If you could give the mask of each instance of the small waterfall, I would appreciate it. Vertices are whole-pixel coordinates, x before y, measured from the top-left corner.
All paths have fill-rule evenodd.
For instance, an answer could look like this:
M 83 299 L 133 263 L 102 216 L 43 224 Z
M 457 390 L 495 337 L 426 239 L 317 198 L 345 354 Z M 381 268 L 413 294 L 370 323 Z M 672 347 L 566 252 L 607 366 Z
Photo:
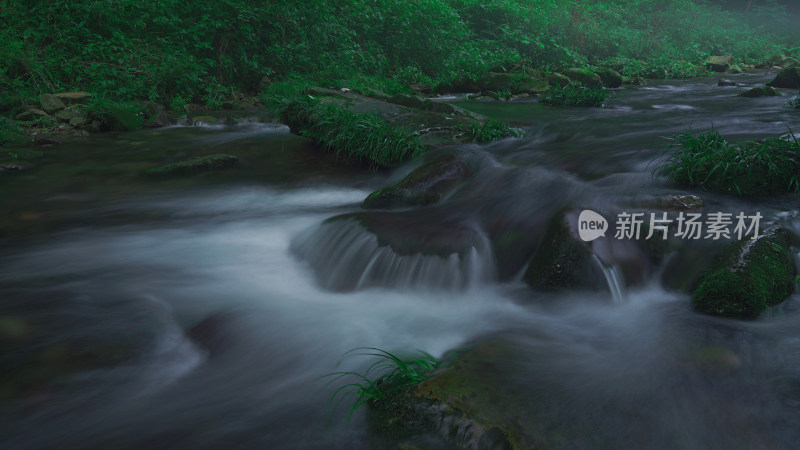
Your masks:
M 421 287 L 451 290 L 465 289 L 494 279 L 494 267 L 490 244 L 483 234 L 476 231 L 472 234 L 475 238 L 462 252 L 453 252 L 447 255 L 428 254 L 424 252 L 409 254 L 399 254 L 390 245 L 380 245 L 377 236 L 354 220 L 338 220 L 322 224 L 296 238 L 291 245 L 291 251 L 311 266 L 321 286 L 330 290 L 345 291 L 376 287 Z
M 615 304 L 622 303 L 625 297 L 625 282 L 623 273 L 618 265 L 608 264 L 595 255 L 593 253 L 592 258 L 593 262 L 600 268 L 605 278 L 606 282 Z

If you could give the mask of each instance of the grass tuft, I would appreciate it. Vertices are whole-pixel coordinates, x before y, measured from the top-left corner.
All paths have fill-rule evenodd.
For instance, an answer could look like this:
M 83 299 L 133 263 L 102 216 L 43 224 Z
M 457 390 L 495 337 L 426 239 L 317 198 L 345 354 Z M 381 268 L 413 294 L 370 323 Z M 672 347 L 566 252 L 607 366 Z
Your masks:
M 775 137 L 747 141 L 740 144 L 731 144 L 716 130 L 711 129 L 696 136 L 689 133 L 684 133 L 672 139 L 672 143 L 668 149 L 679 147 L 655 170 L 655 174 L 665 176 L 678 183 L 715 191 L 736 194 L 740 196 L 792 192 L 800 194 L 800 142 L 792 133 L 789 138 Z
M 348 160 L 354 160 L 367 163 L 371 168 L 386 167 L 394 167 L 421 154 L 425 149 L 419 138 L 406 129 L 389 123 L 375 115 L 354 113 L 337 104 L 324 102 L 308 96 L 286 102 L 282 114 L 287 124 L 301 134 L 318 142 L 326 149 L 335 151 L 337 155 Z
M 494 120 L 488 120 L 483 123 L 474 123 L 468 128 L 464 130 L 475 142 L 485 143 L 510 137 L 521 137 L 523 133 L 518 129 L 513 128 L 502 122 Z
M 600 88 L 594 88 L 570 83 L 563 87 L 552 86 L 544 97 L 540 101 L 545 104 L 556 106 L 596 107 L 603 108 L 607 106 L 606 101 L 609 93 L 604 89 Z
M 363 373 L 352 371 L 333 372 L 321 378 L 333 377 L 333 381 L 347 379 L 348 382 L 337 388 L 329 399 L 337 404 L 348 396 L 355 397 L 350 414 L 366 403 L 380 401 L 392 393 L 423 381 L 435 369 L 439 366 L 440 361 L 428 353 L 421 351 L 402 357 L 382 349 L 371 347 L 360 347 L 347 352 L 344 356 L 364 356 L 376 359 Z

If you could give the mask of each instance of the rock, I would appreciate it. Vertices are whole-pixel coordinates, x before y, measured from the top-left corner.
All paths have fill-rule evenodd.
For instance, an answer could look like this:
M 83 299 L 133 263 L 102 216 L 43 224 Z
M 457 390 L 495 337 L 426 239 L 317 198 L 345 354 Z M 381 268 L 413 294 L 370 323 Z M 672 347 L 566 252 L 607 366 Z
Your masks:
M 34 120 L 38 118 L 49 116 L 46 112 L 42 110 L 34 108 L 29 108 L 15 116 L 16 119 L 22 121 L 27 121 Z
M 59 98 L 54 95 L 50 94 L 42 94 L 40 97 L 40 104 L 43 110 L 49 113 L 61 110 L 65 108 L 65 104 Z
M 149 101 L 144 101 L 141 105 L 144 116 L 144 128 L 157 128 L 167 126 L 170 122 L 170 118 L 164 106 L 158 103 Z
M 500 97 L 498 93 L 494 91 L 490 90 L 485 90 L 487 91 L 482 91 L 483 97 L 488 97 L 493 100 L 498 101 L 500 100 Z
M 235 109 L 235 103 L 232 101 L 223 101 L 221 105 L 222 109 L 225 110 L 231 110 Z
M 573 288 L 587 285 L 589 280 L 594 279 L 591 261 L 592 254 L 590 244 L 581 241 L 570 224 L 564 211 L 555 216 L 549 225 L 543 241 L 530 263 L 524 275 L 524 279 L 527 284 L 535 289 L 546 290 L 553 290 L 565 288 Z
M 445 153 L 439 155 L 416 169 L 400 182 L 394 185 L 376 191 L 369 195 L 363 203 L 363 207 L 368 209 L 381 208 L 389 208 L 401 206 L 417 206 L 426 205 L 438 202 L 442 196 L 455 187 L 458 183 L 471 175 L 472 171 L 461 157 L 454 153 Z
M 749 98 L 753 98 L 769 96 L 782 96 L 781 92 L 777 91 L 775 88 L 768 86 L 760 86 L 741 93 L 740 96 Z
M 71 126 L 77 127 L 81 127 L 85 125 L 86 121 L 86 118 L 82 116 L 78 115 L 71 117 L 69 122 Z
M 590 70 L 578 68 L 570 68 L 565 71 L 564 75 L 569 78 L 573 82 L 577 82 L 589 87 L 599 88 L 603 85 L 601 78 L 596 74 Z
M 612 69 L 602 69 L 597 72 L 597 74 L 601 79 L 604 85 L 609 88 L 617 88 L 622 86 L 623 82 L 622 77 L 620 73 Z
M 790 67 L 780 71 L 774 80 L 768 83 L 767 86 L 779 88 L 797 89 L 800 88 L 800 67 Z
M 58 145 L 62 144 L 63 142 L 59 140 L 54 138 L 54 137 L 43 134 L 35 134 L 34 137 L 34 145 L 41 147 L 47 146 Z
M 560 73 L 555 72 L 547 75 L 547 82 L 552 86 L 556 86 L 562 88 L 570 84 L 570 79 L 566 76 Z
M 198 124 L 202 123 L 206 124 L 215 125 L 219 123 L 219 119 L 213 116 L 201 115 L 203 116 L 196 116 L 192 118 L 192 123 L 194 124 Z
M 73 117 L 80 116 L 80 112 L 79 114 L 78 112 L 65 109 L 55 113 L 54 116 L 58 119 L 63 122 L 68 123 L 72 120 Z
M 16 171 L 21 170 L 21 167 L 17 165 L 12 165 L 8 166 L 0 166 L 0 172 L 5 171 Z
M 733 64 L 733 57 L 729 55 L 725 55 L 723 56 L 709 56 L 705 61 L 705 66 L 710 70 L 717 72 L 724 72 L 730 68 Z
M 189 338 L 207 351 L 211 359 L 221 355 L 228 349 L 232 347 L 234 339 L 231 335 L 231 329 L 233 328 L 232 317 L 221 313 L 217 313 L 203 320 L 190 328 L 186 333 Z
M 739 74 L 743 72 L 742 68 L 738 65 L 734 65 L 736 64 L 732 65 L 726 70 L 726 73 L 733 74 Z
M 426 110 L 427 108 L 426 100 L 418 96 L 401 94 L 397 94 L 389 98 L 387 101 L 393 103 L 411 108 Z
M 636 85 L 640 86 L 646 84 L 646 80 L 642 77 L 631 77 L 623 76 L 623 84 L 626 85 Z
M 776 67 L 782 69 L 800 66 L 800 62 L 798 59 L 784 55 L 778 55 L 756 66 L 758 68 L 767 69 Z
M 480 84 L 475 80 L 468 78 L 458 78 L 448 83 L 443 83 L 437 87 L 436 91 L 439 93 L 458 92 L 456 93 L 475 92 L 482 90 Z
M 71 104 L 81 103 L 87 100 L 92 97 L 92 94 L 85 92 L 71 92 L 59 93 L 55 94 L 56 97 L 64 102 Z
M 792 259 L 791 244 L 787 231 L 781 228 L 774 228 L 766 231 L 756 239 L 746 239 L 730 244 L 714 261 L 692 296 L 692 305 L 696 311 L 708 314 L 728 317 L 755 318 L 768 307 L 780 303 L 793 292 L 795 270 Z
M 717 81 L 717 86 L 722 86 L 720 87 L 727 86 L 737 86 L 737 83 L 731 80 L 727 79 L 721 79 Z
M 651 209 L 666 211 L 681 211 L 699 209 L 703 207 L 704 203 L 703 199 L 695 195 L 683 194 L 681 195 L 671 195 L 646 201 L 645 201 L 634 206 L 638 208 Z
M 204 172 L 210 172 L 229 168 L 237 166 L 239 162 L 239 158 L 235 156 L 227 154 L 214 154 L 185 161 L 177 162 L 146 170 L 144 174 L 152 176 L 162 176 L 190 174 Z
M 361 93 L 366 96 L 383 100 L 387 100 L 391 97 L 384 92 L 377 89 L 371 88 L 365 88 L 361 89 Z

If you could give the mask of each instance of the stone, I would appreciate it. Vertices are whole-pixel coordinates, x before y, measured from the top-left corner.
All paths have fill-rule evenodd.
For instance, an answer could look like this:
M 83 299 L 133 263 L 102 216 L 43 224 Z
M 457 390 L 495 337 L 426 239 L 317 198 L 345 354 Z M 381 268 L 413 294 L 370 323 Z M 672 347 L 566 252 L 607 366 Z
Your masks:
M 782 96 L 783 94 L 774 88 L 769 86 L 760 86 L 741 93 L 740 96 L 749 98 L 753 98 L 769 96 Z
M 778 74 L 775 79 L 768 83 L 767 86 L 779 88 L 797 89 L 800 88 L 800 67 L 791 67 L 781 70 Z
M 46 112 L 42 110 L 34 108 L 29 108 L 15 116 L 16 119 L 22 121 L 29 121 L 34 120 L 38 118 L 49 116 Z
M 737 86 L 737 83 L 731 80 L 727 79 L 721 79 L 717 81 L 717 86 L 723 87 L 726 86 Z
M 43 147 L 62 144 L 63 142 L 51 136 L 44 134 L 36 134 L 34 137 L 34 145 L 41 147 Z
M 739 74 L 743 73 L 743 69 L 738 65 L 733 64 L 724 72 L 731 74 Z
M 572 82 L 576 82 L 589 87 L 600 88 L 603 84 L 601 78 L 595 73 L 588 69 L 576 68 L 570 68 L 565 71 L 564 75 L 569 78 Z
M 234 167 L 239 164 L 239 158 L 235 156 L 227 154 L 214 154 L 174 163 L 146 170 L 145 174 L 151 176 L 158 176 L 181 175 L 215 171 Z
M 42 108 L 45 112 L 52 113 L 61 110 L 65 108 L 65 104 L 59 98 L 54 95 L 50 94 L 42 94 L 40 97 L 40 104 Z
M 86 122 L 86 118 L 80 115 L 77 115 L 70 118 L 69 123 L 71 126 L 78 127 L 84 126 Z
M 724 55 L 722 56 L 709 56 L 705 61 L 705 66 L 710 70 L 717 72 L 724 72 L 728 70 L 733 64 L 733 57 L 730 55 Z
M 397 184 L 376 191 L 369 195 L 363 203 L 363 207 L 368 209 L 381 208 L 389 208 L 401 206 L 422 206 L 438 202 L 442 196 L 455 187 L 458 183 L 471 175 L 472 171 L 461 157 L 454 153 L 444 153 L 436 157 L 414 170 L 405 178 Z
M 609 88 L 616 88 L 621 87 L 623 83 L 623 79 L 620 73 L 612 69 L 602 69 L 596 72 L 601 79 L 604 85 Z
M 54 95 L 61 100 L 66 103 L 72 104 L 81 103 L 86 101 L 92 97 L 92 94 L 85 92 L 80 91 L 78 92 L 70 92 L 58 93 Z
M 570 84 L 570 79 L 564 75 L 560 73 L 555 72 L 547 75 L 547 81 L 550 86 L 556 86 L 562 88 Z
M 691 300 L 694 310 L 707 314 L 728 317 L 747 318 L 755 318 L 768 307 L 780 303 L 793 292 L 795 268 L 792 259 L 791 244 L 788 232 L 781 228 L 771 228 L 755 239 L 746 239 L 732 243 L 718 255 L 694 292 Z

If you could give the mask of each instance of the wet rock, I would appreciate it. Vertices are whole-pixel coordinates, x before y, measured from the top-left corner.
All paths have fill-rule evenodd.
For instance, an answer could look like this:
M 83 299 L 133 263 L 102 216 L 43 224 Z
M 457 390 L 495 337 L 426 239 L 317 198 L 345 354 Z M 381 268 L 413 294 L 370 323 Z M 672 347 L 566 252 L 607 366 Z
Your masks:
M 721 87 L 728 86 L 737 86 L 737 83 L 731 80 L 727 79 L 720 79 L 719 81 L 718 79 L 717 85 Z
M 740 96 L 749 98 L 753 98 L 773 96 L 782 96 L 782 93 L 772 87 L 768 86 L 760 86 L 741 93 Z
M 793 67 L 800 67 L 800 60 L 795 58 L 784 55 L 777 55 L 766 61 L 761 63 L 755 67 L 765 69 L 776 67 L 783 69 Z
M 586 86 L 598 88 L 603 85 L 601 78 L 591 70 L 579 68 L 569 68 L 563 74 L 573 82 L 581 83 Z
M 70 92 L 58 93 L 54 96 L 66 103 L 71 104 L 83 103 L 91 98 L 92 94 L 85 92 L 79 91 L 81 92 Z
M 582 241 L 577 235 L 566 212 L 561 212 L 552 219 L 549 225 L 543 241 L 530 263 L 524 275 L 524 279 L 527 284 L 535 289 L 544 290 L 554 290 L 592 285 L 591 281 L 597 278 L 591 263 L 592 252 L 590 244 Z
M 774 80 L 768 83 L 767 86 L 779 88 L 797 89 L 800 88 L 800 67 L 790 67 L 780 71 Z
M 191 327 L 186 334 L 192 341 L 198 344 L 207 351 L 211 358 L 218 356 L 233 345 L 229 329 L 231 318 L 223 314 L 214 314 Z
M 65 104 L 59 98 L 54 95 L 50 94 L 42 94 L 40 97 L 40 104 L 43 110 L 49 113 L 61 110 L 65 108 Z
M 149 101 L 144 101 L 141 105 L 145 120 L 144 121 L 144 128 L 157 128 L 166 126 L 170 124 L 170 118 L 164 106 L 158 103 Z
M 646 80 L 642 77 L 631 77 L 623 76 L 623 85 L 628 85 L 639 86 L 644 85 L 646 84 Z
M 724 72 L 728 70 L 733 64 L 733 57 L 730 55 L 724 55 L 722 56 L 709 56 L 705 61 L 705 66 L 710 70 L 717 72 Z
M 21 167 L 17 165 L 11 165 L 7 166 L 0 166 L 0 172 L 7 171 L 17 171 L 21 170 Z
M 454 153 L 445 153 L 439 155 L 416 169 L 400 182 L 394 185 L 375 191 L 365 199 L 363 206 L 368 209 L 381 208 L 389 208 L 401 206 L 417 206 L 426 205 L 438 202 L 442 196 L 452 189 L 460 182 L 471 175 L 472 171 L 461 157 Z
M 75 117 L 80 117 L 82 113 L 65 109 L 55 113 L 54 116 L 62 122 L 69 123 Z
M 24 111 L 20 113 L 15 116 L 16 119 L 22 121 L 29 121 L 37 119 L 42 117 L 46 117 L 49 115 L 44 111 L 39 109 L 33 108 L 29 108 Z
M 63 142 L 49 135 L 43 134 L 36 134 L 34 137 L 34 145 L 41 147 L 51 146 L 55 145 L 59 145 L 63 143 Z
M 234 167 L 238 165 L 239 161 L 238 157 L 227 154 L 214 154 L 193 159 L 169 164 L 162 166 L 146 170 L 145 174 L 151 176 L 159 176 L 182 175 L 214 171 L 226 169 Z
M 426 110 L 427 108 L 426 100 L 418 96 L 412 95 L 398 94 L 391 97 L 386 101 L 393 103 L 411 108 Z
M 746 239 L 730 244 L 714 261 L 692 296 L 692 305 L 696 311 L 708 314 L 728 317 L 755 318 L 768 307 L 780 303 L 792 293 L 795 269 L 792 260 L 791 245 L 788 234 L 784 229 L 776 228 L 766 231 L 756 239 Z
M 202 124 L 200 123 L 206 124 L 215 125 L 219 123 L 219 119 L 213 116 L 203 115 L 199 116 L 194 116 L 192 119 L 192 123 L 195 124 Z
M 617 88 L 622 86 L 623 82 L 622 77 L 620 73 L 612 69 L 602 69 L 597 71 L 597 75 L 601 78 L 602 82 L 606 87 L 611 88 Z

